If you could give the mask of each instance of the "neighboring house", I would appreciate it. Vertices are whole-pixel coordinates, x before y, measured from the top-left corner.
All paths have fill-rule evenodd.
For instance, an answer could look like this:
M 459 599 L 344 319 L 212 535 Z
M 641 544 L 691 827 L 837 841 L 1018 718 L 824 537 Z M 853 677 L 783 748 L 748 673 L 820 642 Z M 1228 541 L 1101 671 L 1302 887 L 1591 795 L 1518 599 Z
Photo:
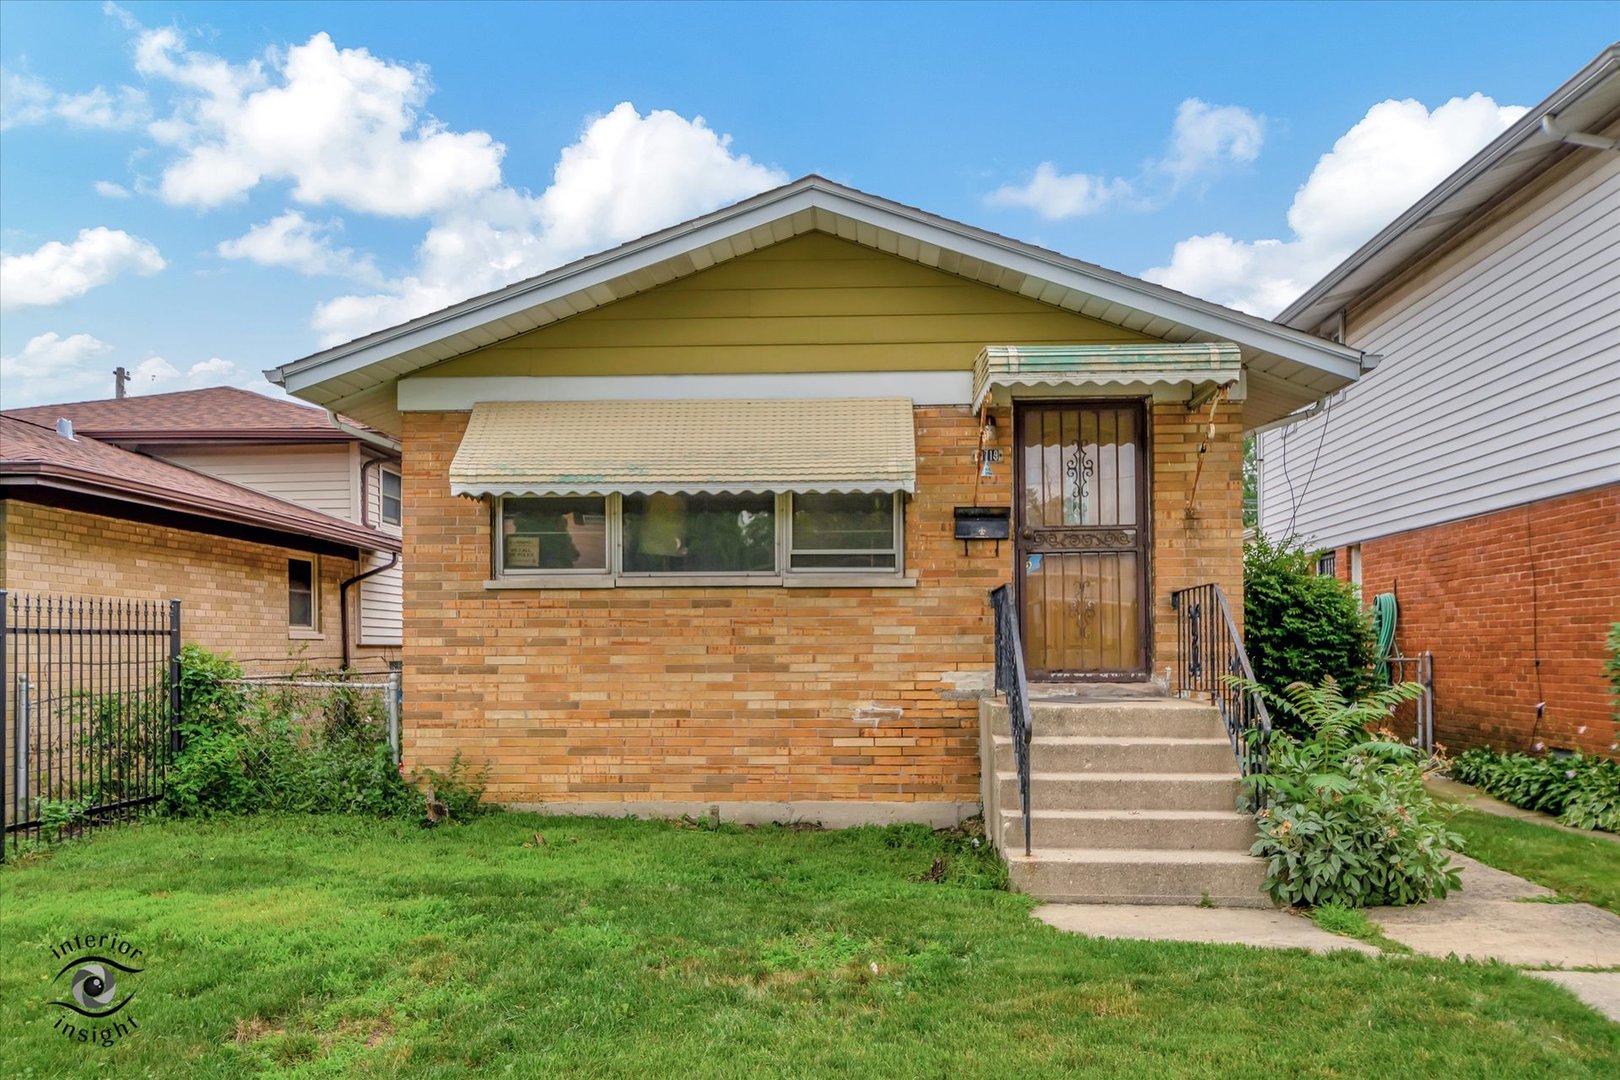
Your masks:
M 76 433 L 207 474 L 393 537 L 400 537 L 403 514 L 398 443 L 376 431 L 305 405 L 234 388 L 213 388 L 7 410 L 8 415 L 51 426 L 59 419 L 70 420 Z M 401 574 L 396 548 L 369 551 L 363 569 L 380 571 L 353 585 L 347 603 L 353 606 L 348 644 L 322 629 L 305 629 L 298 637 L 327 644 L 307 646 L 304 656 L 376 669 L 398 659 L 401 642 Z
M 1262 436 L 1260 526 L 1270 536 L 1296 535 L 1323 549 L 1320 568 L 1359 583 L 1366 599 L 1392 591 L 1399 602 L 1397 645 L 1407 653 L 1434 652 L 1436 735 L 1447 746 L 1550 747 L 1614 753 L 1613 699 L 1604 676 L 1605 634 L 1620 617 L 1620 150 L 1620 50 L 1612 46 L 1284 311 L 1278 321 L 1352 345 L 1377 359 L 1376 372 L 1329 401 L 1324 412 Z
M 664 231 L 268 372 L 293 394 L 397 435 L 404 452 L 406 764 L 442 766 L 456 750 L 491 766 L 491 795 L 504 803 L 591 811 L 702 812 L 718 804 L 726 818 L 955 821 L 980 809 L 980 744 L 973 693 L 993 665 L 992 588 L 1017 580 L 1028 666 L 1037 680 L 1148 680 L 1177 662 L 1172 590 L 1217 582 L 1241 616 L 1241 433 L 1304 407 L 1359 377 L 1359 354 L 1340 345 L 811 176 Z M 957 540 L 955 508 L 1013 510 L 1006 542 Z M 1161 751 L 1131 743 L 1132 768 L 1151 768 Z M 1225 777 L 1216 803 L 1230 811 L 1235 780 Z
M 207 474 L 72 432 L 69 422 L 47 426 L 8 413 L 0 416 L 0 588 L 22 592 L 182 600 L 183 640 L 230 653 L 255 672 L 281 672 L 300 662 L 336 667 L 343 650 L 341 587 L 380 556 L 387 558 L 399 551 L 399 538 Z

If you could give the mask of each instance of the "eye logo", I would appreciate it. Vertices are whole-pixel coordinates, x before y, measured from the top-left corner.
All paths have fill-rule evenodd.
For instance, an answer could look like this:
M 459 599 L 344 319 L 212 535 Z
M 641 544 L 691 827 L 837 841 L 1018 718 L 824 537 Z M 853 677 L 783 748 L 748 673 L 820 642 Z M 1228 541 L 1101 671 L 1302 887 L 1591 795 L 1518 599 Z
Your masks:
M 108 958 L 96 955 L 86 955 L 68 963 L 57 974 L 55 982 L 71 971 L 72 975 L 68 989 L 69 1000 L 58 1000 L 51 1003 L 71 1010 L 83 1016 L 95 1019 L 111 1016 L 123 1008 L 135 994 L 133 990 L 118 998 L 118 973 L 139 974 L 142 969 L 126 966 Z

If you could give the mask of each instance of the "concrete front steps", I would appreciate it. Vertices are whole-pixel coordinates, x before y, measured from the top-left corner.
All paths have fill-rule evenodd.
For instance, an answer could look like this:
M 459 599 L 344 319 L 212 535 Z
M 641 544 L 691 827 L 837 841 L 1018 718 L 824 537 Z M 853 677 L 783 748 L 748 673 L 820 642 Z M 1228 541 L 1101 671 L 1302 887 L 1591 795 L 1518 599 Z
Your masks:
M 980 709 L 987 828 L 1006 857 L 1014 886 L 1047 902 L 1135 904 L 1210 904 L 1239 907 L 1271 907 L 1261 890 L 1263 862 L 1247 853 L 1256 835 L 1252 817 L 1239 806 L 1241 786 L 1231 748 L 1214 707 L 1170 698 L 1117 700 L 1053 700 L 1036 695 L 1032 703 L 1031 776 L 1031 854 L 1026 857 L 1014 759 L 1004 701 L 985 698 Z

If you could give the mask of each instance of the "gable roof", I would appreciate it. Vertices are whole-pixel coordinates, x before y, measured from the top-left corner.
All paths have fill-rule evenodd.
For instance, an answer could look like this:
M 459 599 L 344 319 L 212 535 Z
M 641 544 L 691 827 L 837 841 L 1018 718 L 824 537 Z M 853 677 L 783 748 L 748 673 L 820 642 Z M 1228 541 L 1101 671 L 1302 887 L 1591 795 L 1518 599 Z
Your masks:
M 164 393 L 8 409 L 5 414 L 53 427 L 56 419 L 70 419 L 77 433 L 114 441 L 235 441 L 276 442 L 367 441 L 370 430 L 345 417 L 336 423 L 325 410 L 235 387 L 224 386 Z
M 87 499 L 97 512 L 156 524 L 258 540 L 294 548 L 342 554 L 356 551 L 400 551 L 400 539 L 199 472 L 76 434 L 71 440 L 46 427 L 8 412 L 0 415 L 0 493 L 60 505 Z
M 1354 381 L 1361 372 L 1360 354 L 1354 350 L 1154 284 L 810 175 L 730 206 L 514 284 L 266 371 L 266 377 L 295 395 L 333 409 L 393 411 L 393 381 L 456 356 L 701 271 L 717 264 L 805 233 L 820 232 L 1170 342 L 1230 342 L 1239 346 L 1248 365 L 1248 410 L 1258 421 L 1286 414 Z
M 1620 117 L 1620 43 L 1611 44 L 1580 71 L 1293 302 L 1276 317 L 1278 322 L 1313 333 L 1341 310 L 1360 301 L 1473 221 L 1575 150 L 1559 132 L 1589 132 L 1605 128 Z M 1557 132 L 1547 130 L 1542 119 L 1550 117 Z

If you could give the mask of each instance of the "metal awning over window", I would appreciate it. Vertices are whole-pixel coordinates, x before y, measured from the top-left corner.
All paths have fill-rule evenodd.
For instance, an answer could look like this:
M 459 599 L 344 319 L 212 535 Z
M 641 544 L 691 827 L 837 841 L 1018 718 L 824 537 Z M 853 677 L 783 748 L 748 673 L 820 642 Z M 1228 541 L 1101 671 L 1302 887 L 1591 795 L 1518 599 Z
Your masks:
M 980 352 L 974 365 L 974 409 L 979 409 L 987 399 L 1002 405 L 1013 398 L 1100 395 L 1165 397 L 1174 394 L 1192 395 L 1207 387 L 1230 387 L 1232 400 L 1242 400 L 1242 360 L 1238 346 L 1226 343 L 1172 345 L 1153 343 L 1137 345 L 1041 346 L 989 346 Z
M 903 398 L 876 399 L 505 402 L 476 404 L 450 469 L 451 491 L 458 496 L 782 492 L 913 492 L 915 481 L 915 446 L 911 400 Z

